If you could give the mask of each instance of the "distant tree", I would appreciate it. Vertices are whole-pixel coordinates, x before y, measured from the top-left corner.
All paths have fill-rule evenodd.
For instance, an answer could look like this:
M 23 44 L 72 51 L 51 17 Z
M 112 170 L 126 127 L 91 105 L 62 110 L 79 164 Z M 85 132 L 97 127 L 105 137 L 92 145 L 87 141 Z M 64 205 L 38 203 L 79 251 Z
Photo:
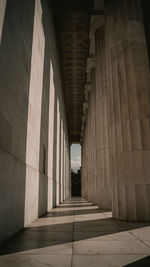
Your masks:
M 72 188 L 72 196 L 81 196 L 81 170 L 82 169 L 79 169 L 76 174 L 73 170 L 71 170 L 71 174 Z

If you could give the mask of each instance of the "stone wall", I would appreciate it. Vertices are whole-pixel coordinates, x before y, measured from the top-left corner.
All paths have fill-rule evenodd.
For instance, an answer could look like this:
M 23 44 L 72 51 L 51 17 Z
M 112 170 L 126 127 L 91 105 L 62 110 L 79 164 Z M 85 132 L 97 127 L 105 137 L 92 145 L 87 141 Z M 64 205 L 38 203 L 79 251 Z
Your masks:
M 66 120 L 63 99 L 61 82 L 55 37 L 55 33 L 51 13 L 50 1 L 38 0 L 8 0 L 0 1 L 0 24 L 0 116 L 0 211 L 1 215 L 0 224 L 0 241 L 7 238 L 41 215 L 64 199 L 69 197 L 69 151 Z

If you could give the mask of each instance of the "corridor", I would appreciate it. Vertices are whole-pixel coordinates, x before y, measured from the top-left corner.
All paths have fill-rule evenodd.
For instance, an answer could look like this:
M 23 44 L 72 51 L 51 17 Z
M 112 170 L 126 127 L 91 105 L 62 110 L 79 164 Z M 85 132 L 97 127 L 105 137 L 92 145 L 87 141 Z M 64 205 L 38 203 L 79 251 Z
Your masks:
M 51 210 L 45 215 L 36 220 L 19 233 L 12 238 L 6 241 L 1 245 L 0 252 L 0 266 L 3 267 L 11 266 L 16 267 L 24 267 L 33 266 L 40 267 L 44 266 L 63 267 L 88 267 L 109 266 L 113 267 L 130 266 L 150 266 L 150 224 L 146 223 L 136 223 L 119 221 L 112 219 L 110 211 L 100 210 L 95 206 L 81 198 L 72 198 L 59 205 L 57 208 Z

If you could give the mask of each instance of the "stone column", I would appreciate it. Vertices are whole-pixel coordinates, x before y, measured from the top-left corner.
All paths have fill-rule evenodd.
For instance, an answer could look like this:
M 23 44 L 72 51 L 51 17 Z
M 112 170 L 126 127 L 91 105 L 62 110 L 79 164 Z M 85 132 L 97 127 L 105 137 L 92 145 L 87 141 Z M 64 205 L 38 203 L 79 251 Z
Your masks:
M 96 174 L 96 158 L 95 139 L 95 59 L 93 56 L 88 58 L 87 63 L 87 82 L 86 89 L 88 89 L 88 95 L 89 93 L 88 100 L 88 105 L 87 120 L 86 133 L 88 141 L 87 151 L 88 163 L 88 200 L 92 201 L 94 204 L 96 200 L 95 196 L 96 196 L 95 192 L 96 188 L 95 184 Z
M 88 107 L 87 120 L 87 124 L 86 128 L 87 127 L 86 131 L 87 139 L 87 153 L 88 161 L 87 176 L 87 188 L 88 200 L 91 201 L 91 153 L 88 152 L 91 151 L 91 139 L 89 138 L 90 134 L 90 130 L 91 118 L 90 113 L 91 115 L 91 105 L 90 96 L 89 98 Z
M 95 126 L 96 120 L 96 99 L 95 95 L 96 83 L 95 71 L 95 67 L 94 66 L 91 70 L 91 107 L 91 115 L 90 132 L 90 136 L 89 136 L 91 144 L 91 147 L 88 153 L 91 154 L 91 191 L 91 200 L 94 204 L 95 203 L 97 202 L 96 195 L 96 130 L 95 132 L 96 124 Z
M 66 181 L 67 177 L 66 179 L 67 175 L 67 161 L 66 148 L 66 144 L 67 146 L 66 141 L 66 136 L 65 134 L 65 139 L 64 152 L 64 156 L 65 160 L 64 169 L 65 170 L 64 175 L 64 201 L 66 198 Z
M 61 188 L 60 193 L 60 201 L 62 204 L 63 200 L 63 193 L 64 177 L 64 133 L 63 120 L 61 120 L 61 179 L 60 190 Z
M 81 173 L 81 196 L 86 199 L 86 167 L 87 169 L 86 162 L 86 158 L 85 143 L 85 139 L 83 136 L 83 139 L 81 141 L 82 150 L 81 151 L 81 164 L 82 168 Z
M 85 171 L 86 173 L 85 169 L 86 171 L 85 167 L 86 169 L 85 161 L 86 163 L 85 158 L 85 151 L 84 138 L 82 141 L 82 149 L 81 164 L 82 168 L 81 177 L 81 196 L 84 198 L 86 198 L 85 194 L 86 190 L 86 186 L 85 181 L 86 183 L 85 176 Z
M 150 118 L 150 78 L 143 23 L 139 1 L 135 0 L 126 1 L 122 0 L 105 0 L 106 27 L 107 41 L 107 54 L 109 84 L 109 131 L 111 170 L 111 176 L 113 179 L 113 217 L 124 220 L 139 221 L 146 221 L 150 220 Z
M 68 158 L 69 170 L 69 175 L 68 173 L 69 178 L 67 179 L 69 179 L 68 188 L 68 199 L 71 195 L 71 189 L 72 191 L 71 185 L 72 187 L 71 182 L 71 144 L 69 144 Z
M 64 174 L 62 175 L 64 175 L 63 190 L 63 202 L 65 199 L 65 193 L 66 179 L 66 149 L 65 151 L 66 145 L 66 135 L 64 130 L 64 144 L 63 151 L 64 163 L 63 167 L 64 165 L 63 170 L 64 168 Z
M 85 199 L 88 199 L 88 190 L 89 170 L 89 166 L 88 155 L 89 157 L 88 150 L 88 128 L 87 125 L 84 133 L 84 136 L 82 144 L 82 151 L 83 149 L 82 156 L 82 163 L 83 161 L 82 170 L 82 179 L 81 177 L 82 185 L 82 194 Z
M 90 200 L 91 200 L 91 164 L 92 166 L 91 159 L 91 116 L 91 107 L 90 103 L 91 101 L 89 95 L 90 90 L 91 92 L 91 85 L 89 82 L 85 87 L 85 102 L 83 106 L 83 112 L 82 123 L 82 127 L 84 127 L 84 130 L 82 129 L 82 153 L 82 195 L 85 199 Z M 90 74 L 90 70 L 88 70 L 89 75 Z M 87 111 L 87 105 L 89 108 Z
M 109 153 L 108 130 L 108 99 L 107 94 L 106 71 L 106 59 L 105 36 L 105 32 L 104 25 L 102 25 L 96 30 L 95 35 L 96 61 L 96 152 L 97 174 L 97 200 L 100 207 L 106 209 L 111 209 L 111 199 L 112 191 L 110 177 L 110 166 Z
M 57 101 L 57 130 L 56 137 L 57 135 L 56 145 L 57 143 L 56 150 L 56 205 L 59 205 L 60 201 L 60 193 L 59 195 L 60 189 L 60 171 L 61 165 L 60 167 L 61 162 L 60 162 L 61 146 L 61 125 L 60 110 L 60 106 L 58 98 Z

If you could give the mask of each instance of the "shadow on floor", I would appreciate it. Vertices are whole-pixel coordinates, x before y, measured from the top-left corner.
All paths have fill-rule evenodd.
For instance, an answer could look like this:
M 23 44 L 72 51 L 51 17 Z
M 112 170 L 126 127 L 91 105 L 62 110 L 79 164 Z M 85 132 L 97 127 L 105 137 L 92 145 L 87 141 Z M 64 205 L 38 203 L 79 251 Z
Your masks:
M 84 201 L 76 201 L 66 202 L 59 205 L 59 206 L 64 205 L 70 204 L 68 205 L 75 204 L 81 204 L 79 205 L 83 204 L 81 203 L 89 205 L 93 205 L 93 204 L 83 200 Z
M 48 247 L 67 243 L 80 240 L 85 240 L 89 238 L 94 238 L 113 234 L 120 233 L 126 230 L 131 230 L 140 228 L 150 226 L 150 224 L 144 223 L 143 224 L 137 223 L 131 223 L 119 222 L 111 218 L 104 218 L 100 219 L 88 220 L 62 223 L 60 218 L 60 224 L 57 218 L 53 221 L 46 217 L 44 218 L 42 217 L 34 223 L 36 226 L 26 228 L 22 231 L 13 237 L 6 241 L 1 244 L 0 249 L 0 255 L 5 255 L 13 253 L 22 252 L 44 248 Z M 138 266 L 142 266 L 140 265 L 135 265 Z M 130 266 L 136 266 L 132 265 Z
M 144 258 L 134 262 L 130 264 L 123 266 L 126 267 L 149 267 L 150 265 L 150 256 L 148 256 Z
M 92 214 L 96 214 L 108 212 L 108 210 L 100 210 L 97 208 L 93 208 L 95 209 L 78 210 L 61 211 L 51 212 L 49 212 L 41 217 L 42 218 L 55 217 L 68 216 L 81 215 Z
M 84 205 L 73 204 L 69 205 L 71 204 L 67 204 L 63 206 L 57 206 L 62 209 L 66 208 L 64 209 L 69 208 L 74 208 L 81 207 L 79 208 L 84 207 L 91 207 L 95 205 L 89 204 L 88 205 L 82 204 Z M 97 207 L 98 207 L 98 206 L 97 205 Z

